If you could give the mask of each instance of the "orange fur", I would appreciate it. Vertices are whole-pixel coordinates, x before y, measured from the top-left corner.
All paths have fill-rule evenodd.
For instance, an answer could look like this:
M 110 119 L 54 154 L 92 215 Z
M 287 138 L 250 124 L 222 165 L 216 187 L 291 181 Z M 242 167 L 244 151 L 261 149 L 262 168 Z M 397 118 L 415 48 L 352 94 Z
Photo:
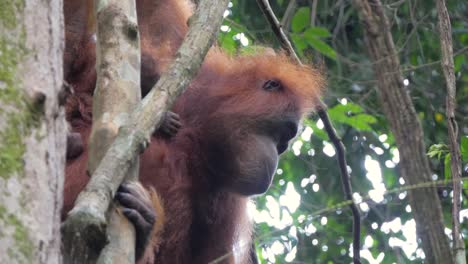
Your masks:
M 256 153 L 256 147 L 265 137 L 259 137 L 257 131 L 262 125 L 281 121 L 286 117 L 298 117 L 314 108 L 323 89 L 324 79 L 317 69 L 297 65 L 284 55 L 266 51 L 247 56 L 231 57 L 218 48 L 212 48 L 196 77 L 185 92 L 175 102 L 172 111 L 180 115 L 184 127 L 171 139 L 154 136 L 148 148 L 140 157 L 140 180 L 144 187 L 152 187 L 162 199 L 154 198 L 153 203 L 158 216 L 151 245 L 140 263 L 206 263 L 222 256 L 227 256 L 222 263 L 248 263 L 248 248 L 250 244 L 251 225 L 246 213 L 248 197 L 228 189 L 235 183 L 256 185 L 259 178 L 242 178 L 246 171 L 257 171 L 262 162 L 254 162 L 265 153 Z M 68 99 L 66 106 L 67 117 L 74 132 L 80 132 L 85 143 L 84 155 L 67 162 L 64 201 L 64 214 L 69 210 L 78 193 L 88 181 L 86 174 L 87 144 L 91 126 L 91 100 L 96 77 L 94 70 L 95 57 L 92 33 L 86 30 L 86 1 L 66 0 L 64 8 L 66 25 L 65 78 L 76 90 Z M 145 95 L 165 70 L 187 32 L 187 20 L 192 11 L 192 5 L 185 0 L 136 0 L 142 47 L 142 91 Z M 274 79 L 284 85 L 281 91 L 267 92 L 261 88 L 265 81 Z M 233 255 L 234 246 L 243 247 Z
M 153 188 L 150 188 L 151 203 L 152 203 L 154 210 L 155 208 L 156 214 L 158 219 L 153 228 L 151 237 L 153 238 L 152 241 L 153 242 L 152 246 L 158 248 L 160 243 L 159 238 L 164 229 L 164 225 L 166 221 L 165 216 L 165 212 L 163 207 L 163 203 L 162 199 Z

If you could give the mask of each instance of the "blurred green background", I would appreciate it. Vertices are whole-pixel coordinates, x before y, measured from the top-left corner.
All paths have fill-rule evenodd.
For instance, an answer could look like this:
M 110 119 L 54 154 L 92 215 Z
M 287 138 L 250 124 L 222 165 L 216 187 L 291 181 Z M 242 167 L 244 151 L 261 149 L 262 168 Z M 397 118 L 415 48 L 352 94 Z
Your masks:
M 328 91 L 323 99 L 329 105 L 329 114 L 347 149 L 347 157 L 354 195 L 362 212 L 361 252 L 363 263 L 424 263 L 424 254 L 416 237 L 415 226 L 406 192 L 397 189 L 406 186 L 399 174 L 399 154 L 375 91 L 376 82 L 366 50 L 362 27 L 351 1 L 343 0 L 298 1 L 270 0 L 271 5 L 302 61 L 323 69 L 328 79 Z M 344 200 L 335 152 L 317 116 L 312 114 L 303 124 L 302 131 L 282 158 L 272 186 L 266 195 L 256 197 L 248 209 L 256 223 L 255 238 L 257 254 L 262 263 L 351 263 L 352 217 L 349 208 L 338 205 Z M 434 1 L 415 0 L 411 1 L 382 1 L 391 25 L 393 38 L 398 52 L 405 85 L 409 91 L 424 129 L 425 141 L 433 172 L 433 181 L 449 179 L 446 117 L 445 112 L 445 83 L 440 64 L 440 46 L 437 24 L 438 19 Z M 258 7 L 255 0 L 233 0 L 225 14 L 225 20 L 217 43 L 233 55 L 253 52 L 263 45 L 279 48 L 279 44 Z M 468 2 L 451 0 L 447 4 L 452 23 L 455 72 L 457 83 L 457 119 L 462 140 L 463 174 L 467 176 L 468 164 L 468 27 Z M 443 206 L 447 234 L 451 238 L 451 205 L 452 187 L 436 187 Z M 466 238 L 468 234 L 468 181 L 464 182 L 462 211 L 462 232 Z

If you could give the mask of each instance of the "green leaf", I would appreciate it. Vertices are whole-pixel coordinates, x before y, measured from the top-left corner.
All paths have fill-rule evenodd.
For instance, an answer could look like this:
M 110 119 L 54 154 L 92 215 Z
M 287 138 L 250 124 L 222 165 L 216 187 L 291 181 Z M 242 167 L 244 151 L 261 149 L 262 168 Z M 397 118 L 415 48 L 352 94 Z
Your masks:
M 373 116 L 368 114 L 363 113 L 363 109 L 359 105 L 352 103 L 345 104 L 347 105 L 338 104 L 328 110 L 331 119 L 334 121 L 346 124 L 360 131 L 374 131 L 370 125 L 376 123 L 377 119 Z
M 291 36 L 292 41 L 294 46 L 295 46 L 300 57 L 303 57 L 304 55 L 303 50 L 308 46 L 306 41 L 304 40 L 303 36 L 302 36 L 298 34 L 292 33 Z
M 427 154 L 430 158 L 436 158 L 439 160 L 441 159 L 442 155 L 445 155 L 449 153 L 448 148 L 448 146 L 444 144 L 435 144 L 431 146 L 430 146 L 428 151 Z
M 451 156 L 449 152 L 445 157 L 444 162 L 444 170 L 445 180 L 449 180 L 451 177 L 450 159 Z
M 369 125 L 377 122 L 377 120 L 374 116 L 367 114 L 360 114 L 358 115 L 349 117 L 346 121 L 347 124 L 361 131 L 373 131 L 372 127 Z
M 468 161 L 468 136 L 463 136 L 461 139 L 461 152 L 462 160 L 464 161 Z
M 322 140 L 324 141 L 328 141 L 329 139 L 328 135 L 324 130 L 317 127 L 316 122 L 317 121 L 306 119 L 304 120 L 304 124 L 311 127 L 313 131 L 313 132 L 312 136 L 316 136 Z
M 304 30 L 310 23 L 310 8 L 306 7 L 300 7 L 296 12 L 292 19 L 291 24 L 291 28 L 293 32 L 300 32 Z
M 409 58 L 410 60 L 410 64 L 414 66 L 417 65 L 418 65 L 418 55 L 416 54 L 411 55 Z
M 308 28 L 304 33 L 304 35 L 309 35 L 313 37 L 327 37 L 331 36 L 331 34 L 326 28 L 320 27 L 310 27 L 312 28 Z
M 338 104 L 329 109 L 328 111 L 334 113 L 338 113 L 336 112 L 343 113 L 352 113 L 357 114 L 362 113 L 364 112 L 361 106 L 351 102 L 350 102 L 345 105 L 341 104 Z
M 434 158 L 438 156 L 440 152 L 435 150 L 429 150 L 427 153 L 427 154 L 430 158 Z
M 233 55 L 237 52 L 238 44 L 233 38 L 234 35 L 238 33 L 234 30 L 232 30 L 228 32 L 220 32 L 220 34 L 218 36 L 218 43 L 220 44 L 224 51 L 225 51 L 231 55 Z
M 304 33 L 304 37 L 308 44 L 313 48 L 324 55 L 334 60 L 336 60 L 336 54 L 335 50 L 323 41 L 310 34 L 306 35 Z
M 454 70 L 455 72 L 459 72 L 461 70 L 461 66 L 463 65 L 465 60 L 465 56 L 462 54 L 459 55 L 454 58 Z

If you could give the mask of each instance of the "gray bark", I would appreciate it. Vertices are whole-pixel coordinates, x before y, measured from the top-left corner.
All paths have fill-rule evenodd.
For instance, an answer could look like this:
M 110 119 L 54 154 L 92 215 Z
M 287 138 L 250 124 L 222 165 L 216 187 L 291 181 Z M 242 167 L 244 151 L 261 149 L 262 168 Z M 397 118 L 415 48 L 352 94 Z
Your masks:
M 66 138 L 66 124 L 63 110 L 59 105 L 59 95 L 62 85 L 63 21 L 61 0 L 44 1 L 35 0 L 17 1 L 2 1 L 0 21 L 0 246 L 0 263 L 39 263 L 50 264 L 61 263 L 60 246 L 60 213 L 62 202 Z
M 90 140 L 89 172 L 93 173 L 110 145 L 113 141 L 121 124 L 127 121 L 128 114 L 141 99 L 140 80 L 140 44 L 137 21 L 136 4 L 134 0 L 114 0 L 110 1 L 98 1 L 96 12 L 97 20 L 97 81 L 96 88 L 93 98 L 93 125 Z M 110 210 L 107 231 L 109 242 L 101 253 L 97 263 L 110 263 L 135 264 L 135 231 L 133 226 L 124 215 L 118 212 L 116 206 L 112 206 Z M 125 179 L 137 181 L 138 177 L 138 157 L 135 157 Z
M 385 114 L 395 137 L 400 156 L 400 163 L 401 175 L 407 184 L 411 185 L 431 181 L 431 172 L 426 154 L 423 131 L 409 94 L 403 83 L 399 60 L 394 45 L 389 24 L 380 0 L 354 0 L 353 2 L 359 13 L 365 34 L 367 48 L 373 64 L 374 73 L 377 80 L 377 92 Z M 442 216 L 441 204 L 435 188 L 423 188 L 409 191 L 409 200 L 414 218 L 416 222 L 417 234 L 421 240 L 427 263 L 453 263 L 448 239 L 444 232 L 444 224 Z
M 93 100 L 93 125 L 90 138 L 88 167 L 90 174 L 94 173 L 102 158 L 113 141 L 121 125 L 127 122 L 128 114 L 141 98 L 140 85 L 140 49 L 135 0 L 112 0 L 110 1 L 97 1 L 95 5 L 95 12 L 97 24 L 97 40 L 96 57 L 97 80 Z M 79 228 L 74 228 L 72 233 L 68 228 L 64 234 L 64 257 L 66 263 L 114 263 L 131 264 L 135 263 L 135 232 L 131 223 L 113 206 L 108 215 L 109 224 L 106 229 L 106 236 L 95 241 L 88 241 L 81 233 Z M 131 168 L 126 178 L 136 180 L 138 175 L 138 160 L 135 156 L 131 162 Z

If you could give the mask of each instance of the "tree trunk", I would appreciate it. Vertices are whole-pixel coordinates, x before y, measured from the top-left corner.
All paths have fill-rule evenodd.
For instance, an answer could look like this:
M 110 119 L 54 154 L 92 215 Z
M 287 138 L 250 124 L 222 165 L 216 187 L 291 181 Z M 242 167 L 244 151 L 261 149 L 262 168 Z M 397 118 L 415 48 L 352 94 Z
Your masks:
M 62 85 L 63 22 L 62 9 L 62 1 L 16 0 L 2 1 L 0 12 L 0 246 L 0 263 L 61 263 L 60 246 L 60 213 L 62 202 L 66 138 L 66 124 L 63 110 L 59 105 L 59 95 Z
M 400 67 L 400 63 L 394 45 L 389 24 L 380 0 L 354 0 L 354 4 L 359 13 L 365 34 L 367 48 L 373 64 L 374 73 L 377 80 L 377 91 L 385 114 L 395 137 L 400 156 L 400 164 L 401 174 L 407 184 L 411 185 L 431 181 L 431 172 L 426 155 L 426 150 L 422 128 L 407 89 L 404 85 Z M 453 263 L 452 256 L 447 237 L 444 232 L 444 226 L 440 201 L 435 188 L 421 188 L 409 191 L 409 200 L 416 224 L 418 237 L 422 239 L 422 246 L 425 253 L 427 263 L 441 263 L 448 264 Z

